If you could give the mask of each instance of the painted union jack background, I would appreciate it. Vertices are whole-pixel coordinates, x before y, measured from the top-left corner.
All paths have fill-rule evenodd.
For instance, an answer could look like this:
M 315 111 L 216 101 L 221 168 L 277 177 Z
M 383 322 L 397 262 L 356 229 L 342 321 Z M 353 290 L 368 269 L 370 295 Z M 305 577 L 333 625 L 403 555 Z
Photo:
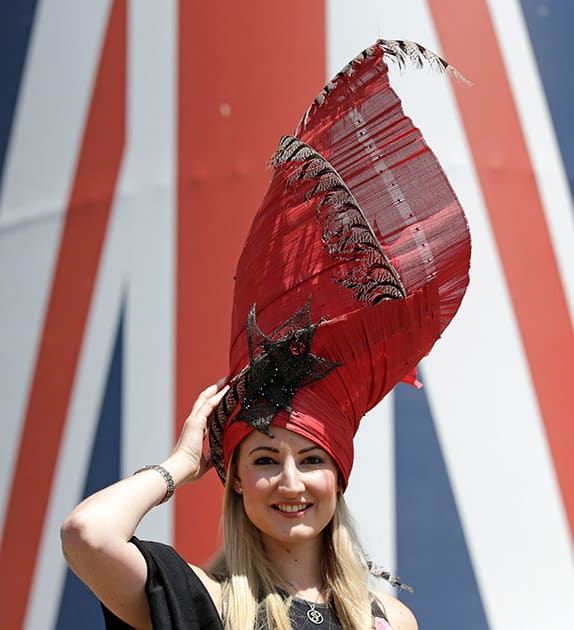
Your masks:
M 145 464 L 163 460 L 198 391 L 226 373 L 233 271 L 245 234 L 270 178 L 266 165 L 281 135 L 289 133 L 329 77 L 378 37 L 416 40 L 442 54 L 475 84 L 470 89 L 428 70 L 392 70 L 392 78 L 408 112 L 436 152 L 467 210 L 473 237 L 471 285 L 458 316 L 421 367 L 424 390 L 400 386 L 362 422 L 348 497 L 371 559 L 399 574 L 416 592 L 401 596 L 417 615 L 421 630 L 532 630 L 574 627 L 574 334 L 574 135 L 572 67 L 574 60 L 574 3 L 570 0 L 294 0 L 288 2 L 215 0 L 21 0 L 0 5 L 0 192 L 0 626 L 8 630 L 102 629 L 97 602 L 66 568 L 59 547 L 59 524 L 81 497 Z M 178 491 L 176 500 L 150 513 L 138 530 L 140 536 L 172 542 L 189 561 L 204 563 L 218 546 L 221 486 L 213 473 L 201 483 Z

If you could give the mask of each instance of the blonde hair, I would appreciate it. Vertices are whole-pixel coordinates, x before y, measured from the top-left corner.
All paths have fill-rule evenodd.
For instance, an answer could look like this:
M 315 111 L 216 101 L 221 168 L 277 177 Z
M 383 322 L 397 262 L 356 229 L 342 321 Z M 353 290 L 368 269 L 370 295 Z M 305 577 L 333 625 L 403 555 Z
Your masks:
M 256 629 L 257 618 L 260 605 L 265 608 L 268 630 L 292 630 L 288 615 L 290 600 L 283 597 L 277 590 L 276 583 L 285 583 L 274 569 L 265 554 L 259 530 L 250 521 L 244 511 L 242 497 L 235 492 L 229 480 L 224 490 L 223 517 L 224 544 L 221 551 L 211 566 L 211 572 L 222 581 L 225 630 Z M 358 541 L 342 493 L 339 493 L 333 518 L 324 531 L 325 557 L 322 563 L 324 583 L 331 598 L 341 625 L 347 630 L 363 630 L 374 627 L 368 586 L 369 572 L 364 553 Z M 233 479 L 234 465 L 231 461 L 228 479 Z

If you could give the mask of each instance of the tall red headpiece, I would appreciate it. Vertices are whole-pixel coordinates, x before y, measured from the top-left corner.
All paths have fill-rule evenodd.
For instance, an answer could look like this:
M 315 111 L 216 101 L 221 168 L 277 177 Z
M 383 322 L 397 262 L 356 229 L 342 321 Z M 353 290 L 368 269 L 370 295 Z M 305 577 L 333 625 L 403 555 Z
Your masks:
M 415 383 L 415 366 L 430 350 L 457 311 L 469 281 L 470 237 L 464 213 L 439 163 L 420 133 L 403 111 L 399 99 L 390 86 L 385 58 L 426 60 L 453 71 L 444 61 L 417 44 L 380 40 L 349 63 L 317 97 L 292 136 L 282 138 L 273 160 L 274 176 L 249 232 L 236 272 L 230 356 L 231 387 L 212 417 L 210 428 L 210 448 L 217 471 L 223 480 L 231 453 L 251 430 L 269 431 L 269 423 L 295 431 L 324 447 L 336 460 L 346 484 L 353 461 L 353 439 L 362 417 L 402 379 Z

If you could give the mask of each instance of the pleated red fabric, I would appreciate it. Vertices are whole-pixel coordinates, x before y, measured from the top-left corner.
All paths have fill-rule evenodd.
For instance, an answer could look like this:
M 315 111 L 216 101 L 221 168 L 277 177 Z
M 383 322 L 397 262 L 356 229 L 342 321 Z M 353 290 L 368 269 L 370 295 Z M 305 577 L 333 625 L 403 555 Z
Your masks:
M 306 377 L 287 402 L 278 403 L 271 424 L 295 431 L 322 446 L 336 460 L 346 484 L 353 464 L 353 439 L 361 420 L 401 379 L 415 384 L 415 366 L 430 350 L 457 311 L 467 286 L 470 255 L 470 236 L 463 210 L 441 167 L 419 131 L 404 113 L 399 99 L 389 84 L 386 56 L 404 57 L 394 42 L 381 40 L 358 56 L 327 85 L 303 117 L 293 136 L 283 138 L 273 159 L 274 175 L 262 204 L 255 217 L 237 265 L 230 354 L 231 389 L 214 414 L 210 429 L 210 447 L 216 467 L 223 481 L 231 453 L 253 429 L 245 399 L 254 360 L 269 351 L 269 342 L 250 352 L 248 341 L 248 316 L 253 307 L 258 331 L 276 341 L 295 332 L 281 330 L 282 325 L 307 305 L 311 324 L 317 324 L 308 349 L 313 355 L 332 363 L 334 368 L 314 380 Z

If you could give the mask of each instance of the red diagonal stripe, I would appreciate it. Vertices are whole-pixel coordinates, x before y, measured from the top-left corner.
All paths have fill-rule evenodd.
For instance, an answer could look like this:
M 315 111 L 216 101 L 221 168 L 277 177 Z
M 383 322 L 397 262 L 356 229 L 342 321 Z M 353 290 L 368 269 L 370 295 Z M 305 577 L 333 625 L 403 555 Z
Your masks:
M 282 134 L 292 133 L 300 117 L 325 83 L 325 9 L 322 1 L 294 0 L 280 3 L 261 0 L 245 3 L 229 0 L 214 2 L 179 0 L 179 76 L 177 312 L 176 418 L 180 427 L 198 392 L 227 372 L 234 269 L 250 222 L 262 199 L 269 177 L 266 166 Z M 179 494 L 176 504 L 175 536 L 177 549 L 195 563 L 201 564 L 214 553 L 219 525 L 221 485 L 215 473 Z
M 97 271 L 107 226 L 125 141 L 126 25 L 126 0 L 115 0 L 111 11 L 73 186 L 68 206 L 27 409 L 11 491 L 0 556 L 0 609 L 2 613 L 2 626 L 6 628 L 22 628 L 56 464 Z
M 574 372 L 574 338 L 565 296 L 545 218 L 544 211 L 498 43 L 485 0 L 467 0 L 463 5 L 457 0 L 429 0 L 445 57 L 474 81 L 474 89 L 456 88 L 456 95 L 487 206 L 529 366 L 571 529 L 574 535 L 574 467 L 570 456 L 574 444 L 574 389 L 570 381 Z

